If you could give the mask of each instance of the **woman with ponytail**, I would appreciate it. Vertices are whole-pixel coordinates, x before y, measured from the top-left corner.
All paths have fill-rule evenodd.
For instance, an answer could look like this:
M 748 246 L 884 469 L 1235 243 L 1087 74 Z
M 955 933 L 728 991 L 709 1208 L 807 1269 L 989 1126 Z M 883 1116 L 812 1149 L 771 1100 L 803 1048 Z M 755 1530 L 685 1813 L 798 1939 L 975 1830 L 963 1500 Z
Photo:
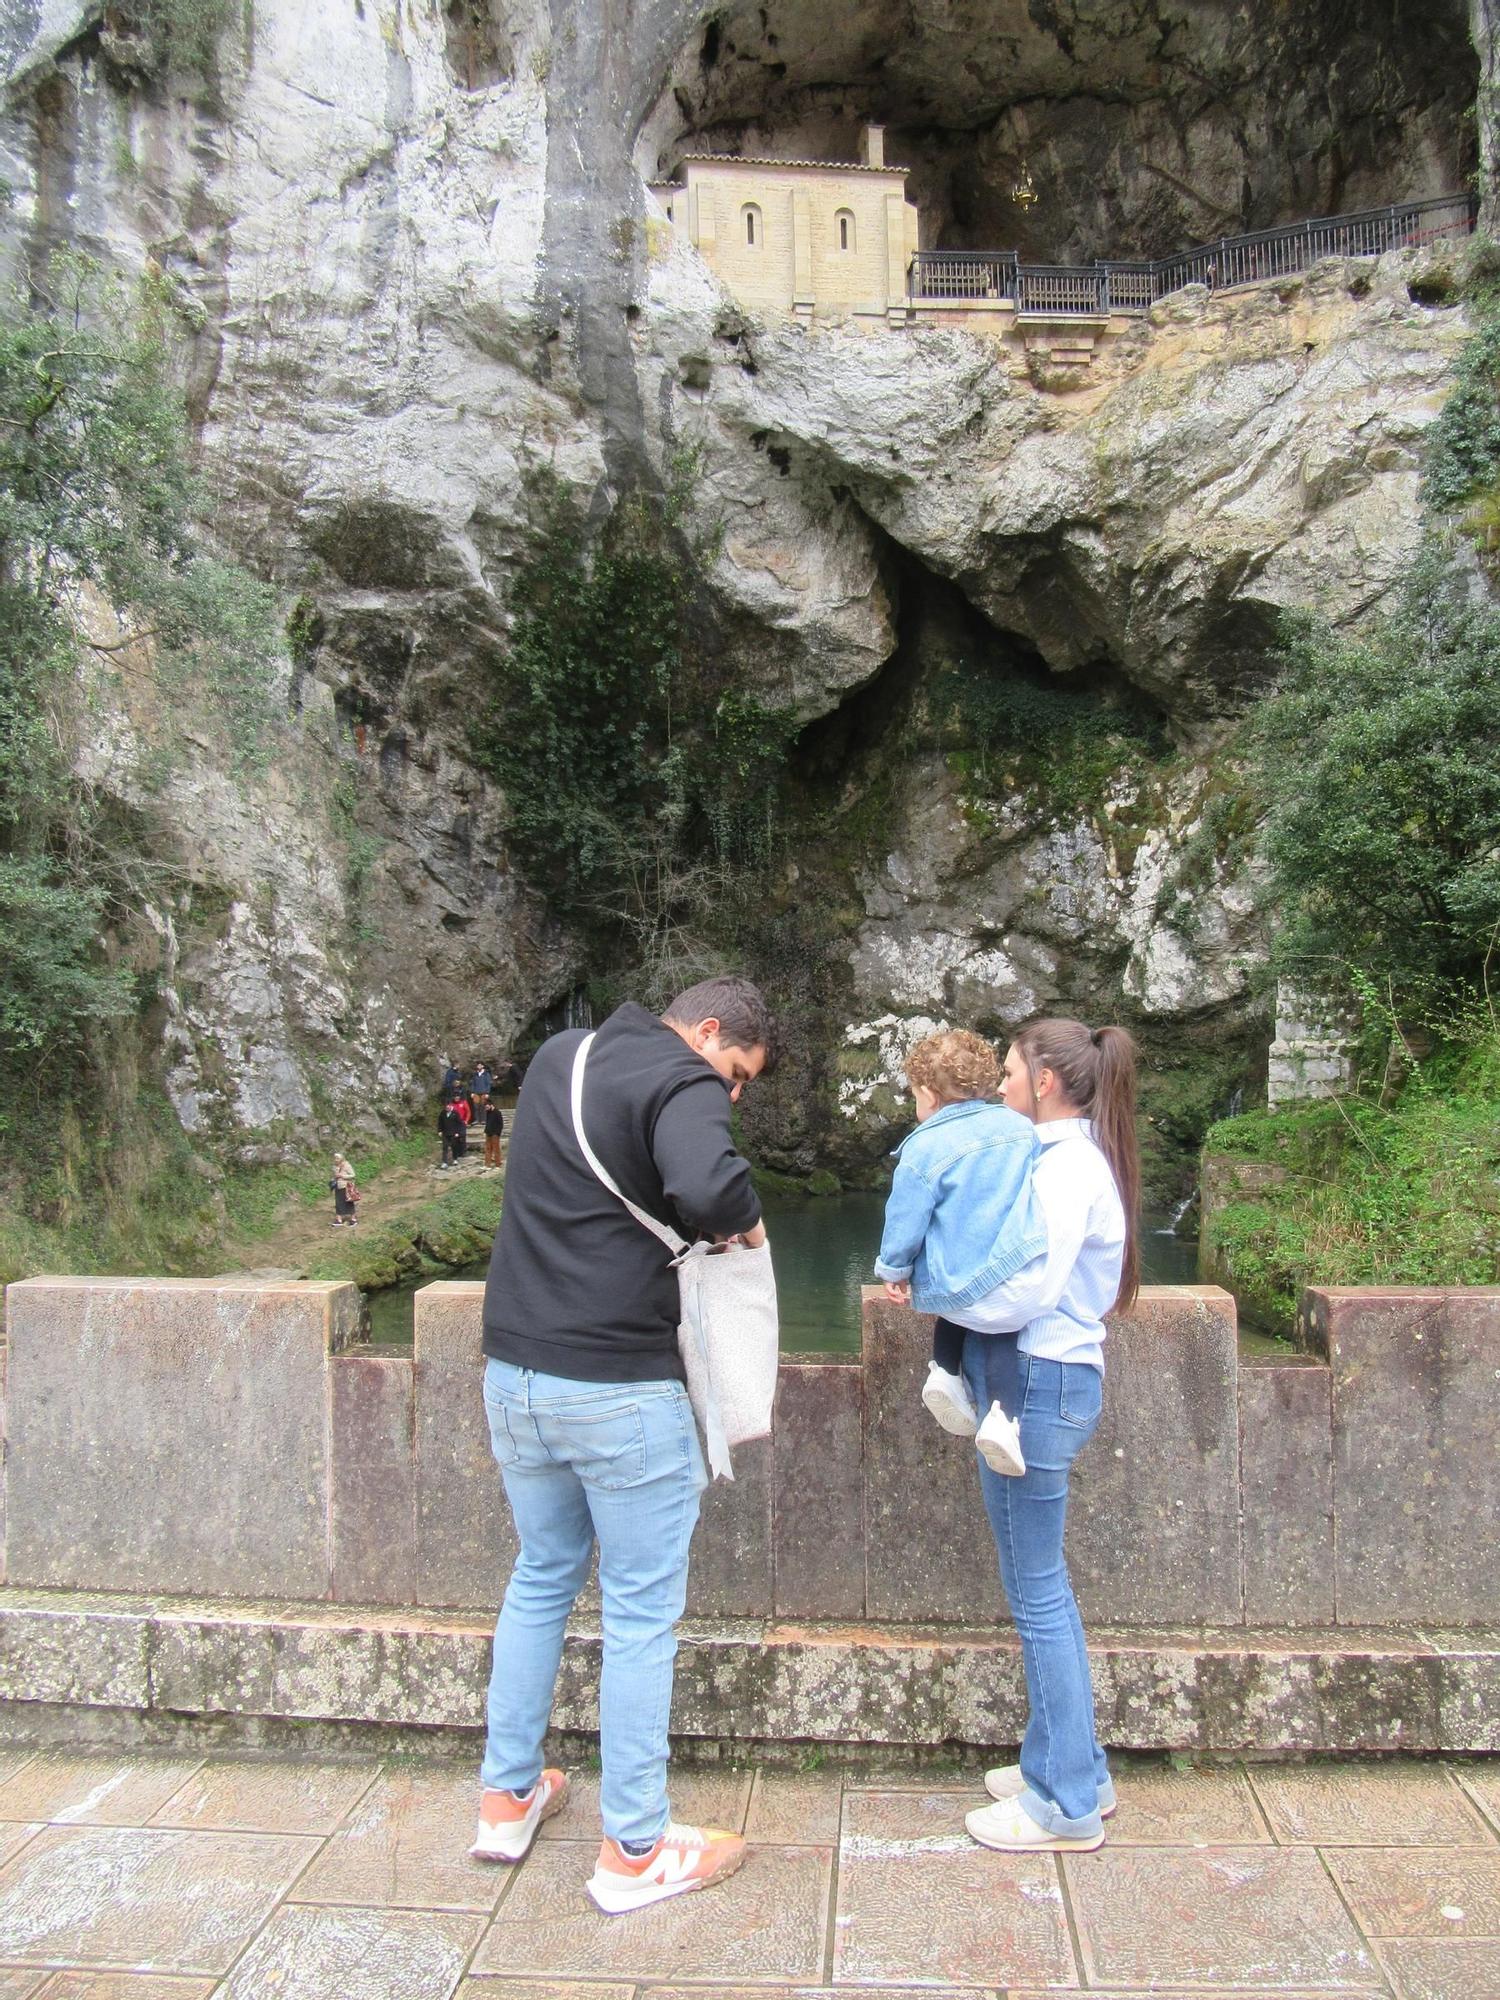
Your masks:
M 1040 1149 L 1032 1181 L 1047 1227 L 1048 1251 L 965 1313 L 964 1375 L 976 1406 L 1018 1413 L 1026 1471 L 1020 1478 L 1001 1477 L 981 1462 L 981 1490 L 999 1554 L 1001 1578 L 1022 1647 L 1030 1713 L 1018 1763 L 985 1774 L 992 1803 L 967 1814 L 968 1830 L 981 1844 L 1010 1851 L 1097 1848 L 1116 1803 L 1105 1756 L 1097 1740 L 1086 1645 L 1063 1554 L 1070 1467 L 1097 1427 L 1101 1406 L 1106 1313 L 1130 1309 L 1138 1290 L 1137 1218 L 1139 1159 L 1135 1130 L 1135 1045 L 1119 1027 L 1090 1028 L 1071 1020 L 1041 1020 L 1019 1031 L 1006 1057 L 1001 1093 L 1007 1105 L 1033 1120 Z M 991 1337 L 1020 1326 L 1016 1341 Z

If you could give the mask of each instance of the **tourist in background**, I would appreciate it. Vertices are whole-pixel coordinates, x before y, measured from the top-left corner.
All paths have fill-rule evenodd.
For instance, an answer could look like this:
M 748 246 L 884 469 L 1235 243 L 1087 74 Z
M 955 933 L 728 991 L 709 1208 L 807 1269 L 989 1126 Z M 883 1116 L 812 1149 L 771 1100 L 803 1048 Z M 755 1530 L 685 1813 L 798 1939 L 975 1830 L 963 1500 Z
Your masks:
M 499 1168 L 502 1164 L 502 1136 L 504 1128 L 504 1117 L 501 1108 L 493 1102 L 487 1102 L 484 1117 L 484 1129 L 485 1139 L 484 1162 L 487 1167 Z
M 602 1843 L 587 1891 L 606 1913 L 619 1914 L 723 1879 L 744 1857 L 741 1835 L 672 1821 L 666 1781 L 676 1622 L 684 1608 L 690 1543 L 707 1477 L 678 1347 L 679 1283 L 668 1252 L 594 1173 L 574 1134 L 574 1070 L 584 1033 L 570 1029 L 548 1039 L 531 1064 L 511 1130 L 507 1191 L 484 1293 L 484 1396 L 492 1444 L 521 1544 L 496 1627 L 476 1857 L 518 1862 L 529 1850 L 541 1821 L 563 1804 L 567 1780 L 542 1760 L 566 1623 L 597 1542 L 602 1610 L 600 1713 Z M 770 1060 L 771 1026 L 763 998 L 747 979 L 710 979 L 680 995 L 661 1019 L 630 1003 L 616 1010 L 593 1037 L 582 1066 L 579 1118 L 592 1150 L 630 1200 L 687 1236 L 766 1241 L 748 1164 L 734 1146 L 730 1107 Z
M 471 1089 L 474 1106 L 476 1113 L 482 1112 L 488 1106 L 492 1085 L 491 1072 L 487 1065 L 481 1060 L 474 1069 Z
M 460 1099 L 450 1098 L 440 1108 L 438 1115 L 438 1129 L 442 1150 L 440 1165 L 443 1170 L 451 1168 L 457 1159 L 463 1156 L 466 1145 L 466 1124 L 460 1112 Z
M 1101 1410 L 1106 1313 L 1130 1309 L 1138 1290 L 1139 1155 L 1135 1131 L 1135 1046 L 1119 1027 L 1090 1028 L 1071 1020 L 1042 1020 L 1020 1030 L 1005 1059 L 1001 1088 L 1006 1104 L 1034 1121 L 1040 1150 L 1032 1181 L 1046 1224 L 1047 1254 L 965 1312 L 964 1373 L 977 1408 L 997 1401 L 1018 1416 L 1026 1470 L 1020 1478 L 1003 1478 L 981 1463 L 981 1490 L 998 1551 L 1001 1580 L 1021 1644 L 1030 1711 L 1018 1764 L 989 1770 L 985 1783 L 994 1803 L 967 1814 L 969 1833 L 984 1845 L 1008 1851 L 1096 1848 L 1116 1804 L 1106 1758 L 1097 1738 L 1086 1644 L 1065 1561 L 1064 1534 L 1070 1469 L 1096 1428 Z M 994 1339 L 980 1328 L 987 1311 L 996 1330 L 1022 1326 L 1018 1340 Z
M 330 1184 L 335 1203 L 334 1227 L 357 1226 L 356 1204 L 359 1198 L 356 1186 L 354 1169 L 345 1156 L 338 1152 L 334 1157 L 333 1174 Z

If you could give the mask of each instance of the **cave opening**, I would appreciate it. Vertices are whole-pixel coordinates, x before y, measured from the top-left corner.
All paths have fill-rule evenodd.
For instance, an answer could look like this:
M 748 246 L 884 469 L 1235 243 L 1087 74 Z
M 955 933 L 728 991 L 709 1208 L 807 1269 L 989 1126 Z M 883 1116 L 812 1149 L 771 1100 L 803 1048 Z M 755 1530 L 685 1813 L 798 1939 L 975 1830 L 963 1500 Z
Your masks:
M 795 0 L 737 0 L 697 27 L 672 64 L 638 137 L 637 166 L 649 182 L 672 178 L 686 154 L 856 162 L 867 122 L 886 127 L 885 158 L 910 169 L 908 196 L 921 210 L 921 247 L 1019 251 L 1024 261 L 1070 263 L 1164 255 L 1229 234 L 1462 190 L 1475 170 L 1478 68 L 1463 0 L 1410 9 L 1393 0 L 1319 0 L 1294 11 L 1273 0 L 1251 0 L 1232 9 L 1165 0 L 1148 7 L 1070 0 L 838 0 L 810 9 Z

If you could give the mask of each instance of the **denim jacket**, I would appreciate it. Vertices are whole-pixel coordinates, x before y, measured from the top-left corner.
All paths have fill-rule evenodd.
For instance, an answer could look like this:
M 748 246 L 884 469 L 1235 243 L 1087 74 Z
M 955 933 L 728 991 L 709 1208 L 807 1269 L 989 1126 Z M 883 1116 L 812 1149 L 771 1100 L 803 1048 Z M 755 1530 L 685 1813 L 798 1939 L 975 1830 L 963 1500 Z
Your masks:
M 876 1276 L 887 1281 L 912 1280 L 912 1306 L 921 1311 L 943 1313 L 969 1306 L 1048 1248 L 1045 1223 L 1032 1189 L 1032 1168 L 1039 1149 L 1032 1123 L 1003 1105 L 981 1100 L 943 1105 L 902 1141 L 886 1210 Z

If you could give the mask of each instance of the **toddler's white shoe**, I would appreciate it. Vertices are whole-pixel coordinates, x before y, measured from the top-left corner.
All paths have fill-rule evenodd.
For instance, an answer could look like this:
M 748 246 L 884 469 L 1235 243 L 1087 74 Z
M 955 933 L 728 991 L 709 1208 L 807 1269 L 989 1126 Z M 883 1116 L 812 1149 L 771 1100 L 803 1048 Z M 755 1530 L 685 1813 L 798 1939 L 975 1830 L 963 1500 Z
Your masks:
M 1018 1420 L 1008 1417 L 996 1400 L 977 1430 L 975 1441 L 978 1452 L 992 1470 L 1001 1475 L 1018 1477 L 1024 1475 L 1026 1467 L 1020 1441 Z
M 941 1368 L 935 1360 L 930 1366 L 929 1373 L 921 1393 L 921 1399 L 925 1407 L 945 1431 L 958 1436 L 974 1437 L 979 1429 L 978 1416 L 965 1384 L 960 1376 Z

